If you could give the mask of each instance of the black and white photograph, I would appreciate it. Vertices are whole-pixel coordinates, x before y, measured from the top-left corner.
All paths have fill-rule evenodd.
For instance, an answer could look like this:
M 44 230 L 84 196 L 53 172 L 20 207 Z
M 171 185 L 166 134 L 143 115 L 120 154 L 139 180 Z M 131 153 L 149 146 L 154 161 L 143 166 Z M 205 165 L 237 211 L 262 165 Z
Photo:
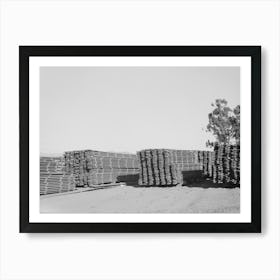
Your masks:
M 240 213 L 240 67 L 40 67 L 40 213 Z
M 186 55 L 179 56 L 171 46 L 166 55 L 126 55 L 61 56 L 36 56 L 29 58 L 30 120 L 30 152 L 30 166 L 33 171 L 30 179 L 29 200 L 30 221 L 40 222 L 133 223 L 248 223 L 252 222 L 251 199 L 252 194 L 251 183 L 251 56 L 203 56 L 188 55 L 188 46 L 184 50 Z

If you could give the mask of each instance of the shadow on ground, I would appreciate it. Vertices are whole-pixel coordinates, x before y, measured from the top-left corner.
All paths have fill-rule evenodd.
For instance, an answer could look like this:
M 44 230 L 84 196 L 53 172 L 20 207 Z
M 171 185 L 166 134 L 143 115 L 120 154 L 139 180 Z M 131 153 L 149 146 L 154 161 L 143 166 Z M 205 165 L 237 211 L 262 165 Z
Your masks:
M 139 174 L 134 174 L 132 175 L 121 175 L 117 177 L 117 182 L 120 182 L 127 183 L 125 184 L 131 186 L 136 187 L 143 187 L 138 184 L 139 176 Z
M 183 186 L 185 186 L 193 188 L 206 188 L 204 189 L 211 188 L 235 188 L 240 186 L 235 184 L 229 183 L 213 183 L 212 180 L 204 176 L 202 171 L 184 171 L 182 172 L 183 178 Z
M 223 184 L 214 183 L 203 175 L 202 171 L 183 171 L 182 174 L 183 178 L 183 182 L 182 186 L 184 186 L 192 188 L 206 188 L 204 189 L 211 188 L 235 188 L 240 186 L 230 183 L 221 183 Z M 117 181 L 120 182 L 126 183 L 126 185 L 136 187 L 146 187 L 144 188 L 151 187 L 160 187 L 164 188 L 169 187 L 174 187 L 174 185 L 166 186 L 143 186 L 138 184 L 139 176 L 139 174 L 135 174 L 133 175 L 121 175 L 117 177 Z

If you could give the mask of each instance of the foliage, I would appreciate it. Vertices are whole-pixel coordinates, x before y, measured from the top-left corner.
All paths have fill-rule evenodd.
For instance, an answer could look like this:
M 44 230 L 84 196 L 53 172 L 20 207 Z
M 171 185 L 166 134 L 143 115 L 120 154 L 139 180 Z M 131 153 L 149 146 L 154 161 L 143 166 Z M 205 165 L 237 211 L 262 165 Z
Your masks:
M 208 146 L 213 146 L 217 143 L 222 144 L 240 144 L 240 104 L 233 109 L 227 106 L 228 102 L 224 99 L 217 99 L 214 104 L 212 102 L 211 106 L 214 107 L 213 111 L 208 115 L 209 123 L 208 123 L 206 131 L 212 133 L 216 139 L 215 138 L 215 142 L 208 141 L 206 144 Z

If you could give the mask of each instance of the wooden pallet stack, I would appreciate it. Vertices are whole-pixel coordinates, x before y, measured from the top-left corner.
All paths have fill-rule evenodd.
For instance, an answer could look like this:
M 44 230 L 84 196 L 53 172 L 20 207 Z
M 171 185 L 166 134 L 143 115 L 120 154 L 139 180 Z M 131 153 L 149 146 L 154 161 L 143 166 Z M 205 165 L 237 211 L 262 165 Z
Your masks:
M 62 157 L 40 157 L 40 195 L 59 193 L 64 192 L 71 191 L 75 189 L 75 179 L 73 175 L 65 173 L 65 168 L 64 161 Z
M 178 170 L 183 171 L 195 171 L 202 170 L 202 166 L 199 160 L 199 151 L 195 150 L 170 150 L 172 157 L 172 162 L 176 163 L 176 166 Z
M 140 164 L 140 169 L 139 180 L 138 184 L 144 186 L 168 186 L 180 184 L 182 180 L 181 172 L 177 168 L 175 163 L 173 159 L 171 151 L 166 149 L 148 149 L 137 152 L 138 159 Z
M 118 177 L 125 175 L 133 175 L 139 173 L 139 166 L 136 155 L 132 154 L 107 152 L 87 150 L 77 151 L 65 152 L 64 156 L 65 160 L 65 166 L 66 172 L 74 174 L 77 186 L 93 186 L 101 184 L 112 183 L 120 182 L 119 181 Z
M 77 187 L 83 186 L 87 184 L 86 177 L 86 163 L 85 152 L 83 151 L 74 151 L 72 152 L 66 152 L 64 153 L 65 171 L 67 174 L 73 174 L 75 179 L 75 183 Z
M 212 179 L 213 183 L 217 183 L 220 184 L 225 183 L 240 184 L 240 146 L 234 145 L 215 145 L 214 151 L 201 151 L 199 154 L 199 159 L 203 166 L 203 174 L 207 176 Z
M 235 184 L 240 184 L 240 147 L 238 146 L 233 146 L 230 151 L 231 159 L 232 159 L 230 163 L 231 169 L 231 181 Z
M 199 151 L 198 154 L 198 160 L 199 160 L 202 171 L 202 174 L 206 176 L 212 177 L 213 170 L 215 158 L 215 155 L 213 151 Z
M 40 173 L 55 174 L 62 174 L 64 171 L 64 165 L 63 158 L 61 157 L 40 157 Z

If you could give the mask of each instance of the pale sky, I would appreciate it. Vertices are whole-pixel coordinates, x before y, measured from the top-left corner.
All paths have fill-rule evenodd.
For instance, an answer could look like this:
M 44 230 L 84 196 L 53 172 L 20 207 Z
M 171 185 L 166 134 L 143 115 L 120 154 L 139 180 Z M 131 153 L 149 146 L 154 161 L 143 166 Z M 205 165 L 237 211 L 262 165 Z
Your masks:
M 208 115 L 213 109 L 210 104 L 220 97 L 226 99 L 232 108 L 240 103 L 240 67 L 41 67 L 40 72 L 40 148 L 41 154 L 53 154 L 71 150 L 90 149 L 104 151 L 127 152 L 135 152 L 142 149 L 152 148 L 189 149 L 206 149 L 205 143 L 212 136 L 205 132 L 208 121 Z

